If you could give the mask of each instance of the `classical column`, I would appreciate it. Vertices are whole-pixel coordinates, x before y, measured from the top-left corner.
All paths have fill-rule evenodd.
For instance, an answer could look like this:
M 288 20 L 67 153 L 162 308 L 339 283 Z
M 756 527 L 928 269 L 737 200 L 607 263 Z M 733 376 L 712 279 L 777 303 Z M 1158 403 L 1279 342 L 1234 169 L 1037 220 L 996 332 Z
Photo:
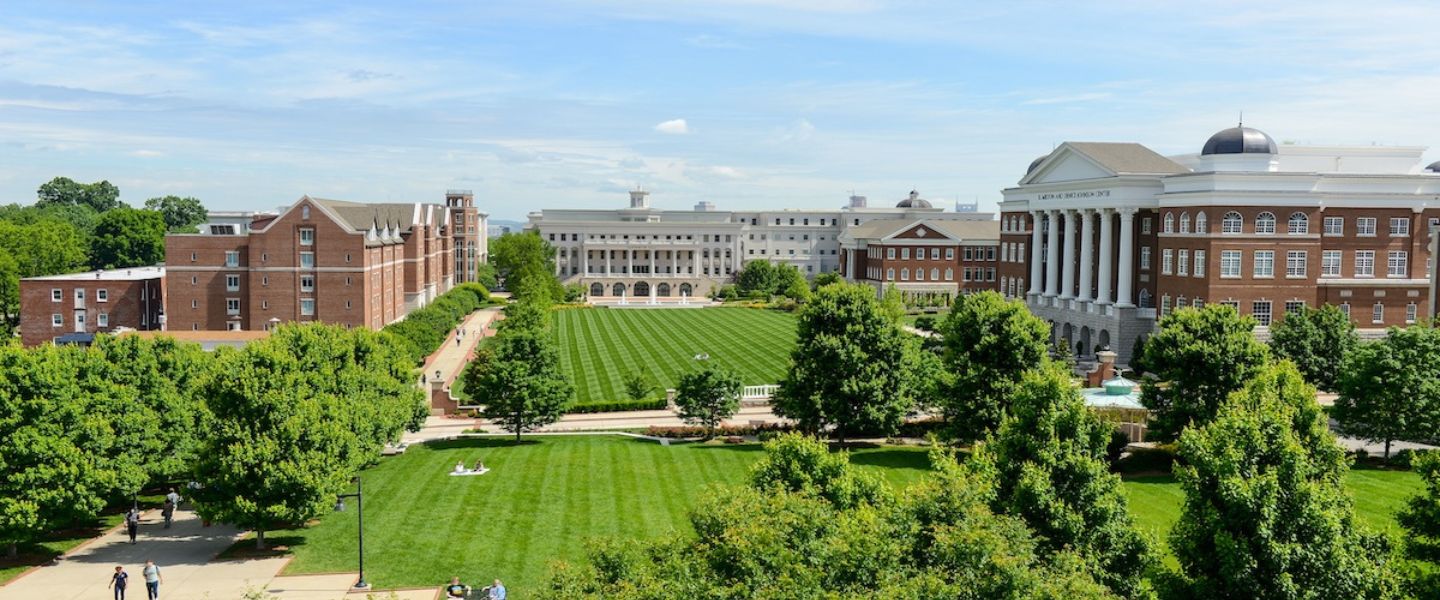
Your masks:
M 1099 214 L 1100 221 L 1100 255 L 1098 268 L 1097 303 L 1102 306 L 1110 304 L 1112 300 L 1111 291 L 1112 287 L 1113 257 L 1113 209 L 1102 209 Z
M 608 277 L 611 275 L 611 251 L 608 247 L 604 251 L 603 249 L 605 260 L 605 271 L 604 275 Z
M 1119 258 L 1118 269 L 1119 269 L 1116 302 L 1116 306 L 1120 308 L 1130 308 L 1134 307 L 1132 286 L 1133 270 L 1134 238 L 1134 219 L 1137 209 L 1131 208 L 1118 209 L 1121 221 Z
M 671 277 L 678 276 L 678 251 L 672 248 L 669 252 L 671 256 L 672 262 L 672 268 L 671 273 Z
M 1060 212 L 1052 209 L 1048 214 L 1049 220 L 1047 229 L 1046 290 L 1044 296 L 1048 298 L 1052 298 L 1058 295 L 1060 286 L 1059 271 L 1060 260 L 1059 256 L 1060 244 Z
M 1062 264 L 1062 290 L 1059 296 L 1061 300 L 1074 298 L 1076 268 L 1075 267 L 1076 233 L 1076 211 L 1066 210 L 1062 212 L 1064 219 L 1064 240 Z
M 587 276 L 589 275 L 588 266 L 588 259 L 590 252 L 590 248 L 584 248 L 582 251 L 582 271 L 583 275 Z
M 1042 215 L 1041 211 L 1033 211 L 1030 213 L 1032 220 L 1032 229 L 1030 253 L 1030 284 L 1029 295 L 1040 295 L 1044 292 L 1043 281 L 1043 250 Z
M 626 269 L 625 276 L 634 276 L 633 266 L 634 250 L 630 248 L 625 249 L 627 265 L 626 263 Z
M 650 248 L 647 252 L 649 259 L 649 271 L 648 275 L 654 276 L 655 272 L 655 267 L 654 250 Z
M 1083 209 L 1078 213 L 1082 220 L 1081 228 L 1080 267 L 1078 299 L 1083 302 L 1092 300 L 1092 287 L 1093 281 L 1092 276 L 1094 268 L 1094 209 Z

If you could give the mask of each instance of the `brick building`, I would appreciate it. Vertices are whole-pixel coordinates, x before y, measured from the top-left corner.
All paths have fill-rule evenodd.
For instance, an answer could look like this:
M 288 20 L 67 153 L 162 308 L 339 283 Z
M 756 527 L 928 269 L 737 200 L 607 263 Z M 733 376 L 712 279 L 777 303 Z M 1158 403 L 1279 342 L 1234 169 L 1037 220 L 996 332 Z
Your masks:
M 840 270 L 848 280 L 870 284 L 881 292 L 892 284 L 906 297 L 928 297 L 948 304 L 955 296 L 986 290 L 998 290 L 999 242 L 999 223 L 993 220 L 948 221 L 924 219 L 874 220 L 849 229 L 840 235 Z
M 164 323 L 163 301 L 166 282 L 164 267 L 154 266 L 27 278 L 20 280 L 20 330 L 23 345 L 33 346 L 71 334 L 90 334 L 112 332 L 122 328 L 137 330 L 161 329 Z
M 1101 346 L 1112 347 L 1126 363 L 1137 339 L 1153 331 L 1159 319 L 1175 308 L 1223 302 L 1256 319 L 1261 331 L 1295 307 L 1328 304 L 1344 309 L 1363 334 L 1376 334 L 1387 326 L 1405 326 L 1434 311 L 1431 305 L 1432 231 L 1440 222 L 1440 162 L 1421 168 L 1423 148 L 1276 145 L 1266 133 L 1237 126 L 1214 134 L 1199 153 L 1164 157 L 1139 144 L 1067 142 L 1034 162 L 1018 185 L 1005 190 L 1002 204 L 1000 288 L 1007 296 L 1026 298 L 1033 312 L 1053 323 L 1053 336 L 1075 346 L 1082 357 Z
M 488 262 L 488 214 L 480 211 L 474 206 L 472 190 L 453 189 L 446 192 L 446 204 L 451 214 L 450 234 L 452 238 L 455 284 L 477 281 L 478 268 Z
M 196 234 L 173 234 L 166 236 L 166 316 L 169 330 L 267 330 L 277 323 L 292 321 L 320 321 L 379 329 L 455 286 L 457 266 L 469 267 L 456 252 L 458 245 L 483 251 L 483 216 L 473 228 L 449 204 L 460 201 L 457 194 L 447 196 L 447 204 L 397 203 L 368 204 L 304 197 L 276 214 L 220 214 Z M 465 234 L 457 233 L 464 221 Z

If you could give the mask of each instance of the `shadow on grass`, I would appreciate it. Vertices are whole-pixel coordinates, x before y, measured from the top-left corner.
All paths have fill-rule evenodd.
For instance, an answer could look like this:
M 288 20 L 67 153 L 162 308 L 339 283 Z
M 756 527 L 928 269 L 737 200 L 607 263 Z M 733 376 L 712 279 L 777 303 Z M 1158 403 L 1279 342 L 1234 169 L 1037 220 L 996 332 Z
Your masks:
M 877 452 L 851 453 L 849 459 L 851 464 L 897 469 L 904 469 L 930 471 L 931 467 L 928 454 L 923 452 L 907 451 L 875 451 Z
M 227 560 L 243 560 L 284 556 L 292 554 L 294 549 L 305 544 L 306 540 L 305 536 L 297 534 L 267 536 L 266 541 L 267 548 L 263 550 L 256 550 L 253 532 L 245 535 L 216 556 L 214 560 L 220 561 Z
M 1127 483 L 1143 485 L 1169 485 L 1174 484 L 1178 481 L 1173 474 L 1151 474 L 1129 475 L 1122 474 L 1122 480 Z
M 511 437 L 469 437 L 450 440 L 443 440 L 428 442 L 425 446 L 433 450 L 500 448 L 538 445 L 546 443 L 539 439 L 529 438 L 524 438 L 518 443 Z
M 704 444 L 696 442 L 685 444 L 697 450 L 717 450 L 749 453 L 764 452 L 763 445 L 756 443 L 732 444 Z M 672 441 L 672 446 L 676 443 Z

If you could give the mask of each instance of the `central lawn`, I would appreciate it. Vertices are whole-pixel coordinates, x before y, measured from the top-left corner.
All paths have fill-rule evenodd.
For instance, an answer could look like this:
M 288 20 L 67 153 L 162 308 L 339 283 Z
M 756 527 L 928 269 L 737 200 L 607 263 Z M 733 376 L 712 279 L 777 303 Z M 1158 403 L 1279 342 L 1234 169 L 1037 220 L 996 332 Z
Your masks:
M 792 315 L 779 311 L 743 308 L 649 309 L 583 308 L 555 311 L 553 333 L 560 351 L 562 366 L 576 385 L 576 404 L 626 400 L 622 377 L 631 370 L 646 373 L 662 388 L 673 388 L 680 374 L 694 367 L 696 354 L 709 354 L 711 362 L 738 372 L 745 385 L 777 384 L 788 369 L 790 353 L 795 344 L 796 322 Z
M 585 540 L 598 537 L 648 538 L 671 532 L 690 533 L 686 514 L 707 484 L 743 484 L 750 465 L 762 455 L 760 445 L 677 444 L 669 447 L 624 436 L 540 436 L 517 447 L 502 438 L 471 439 L 411 447 L 405 454 L 388 458 L 364 473 L 367 577 L 381 588 L 438 585 L 456 574 L 469 584 L 501 577 L 519 598 L 544 583 L 551 560 L 582 561 Z M 329 514 L 309 529 L 271 533 L 274 542 L 290 545 L 295 557 L 286 570 L 290 574 L 354 571 L 356 554 L 354 504 L 346 512 Z M 1412 472 L 1354 470 L 1348 479 L 1361 523 L 1399 535 L 1393 515 L 1422 485 Z M 1173 566 L 1163 540 L 1179 514 L 1183 494 L 1171 476 L 1129 478 L 1123 484 L 1137 523 L 1158 541 Z M 851 451 L 852 463 L 881 474 L 893 485 L 901 488 L 921 478 L 929 471 L 927 452 L 918 447 L 879 447 Z M 494 471 L 479 477 L 450 477 L 446 474 L 458 460 L 472 466 L 479 457 Z

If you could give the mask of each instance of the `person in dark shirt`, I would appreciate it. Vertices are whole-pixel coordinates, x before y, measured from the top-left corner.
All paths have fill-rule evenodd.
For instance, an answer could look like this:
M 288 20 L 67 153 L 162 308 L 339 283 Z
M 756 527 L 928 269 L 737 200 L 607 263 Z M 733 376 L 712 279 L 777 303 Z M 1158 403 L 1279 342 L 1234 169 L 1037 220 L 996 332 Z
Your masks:
M 461 584 L 458 577 L 453 577 L 449 585 L 445 588 L 446 598 L 457 599 L 461 599 L 466 598 L 470 590 L 468 586 Z
M 114 600 L 124 600 L 126 587 L 128 583 L 128 579 L 129 575 L 124 570 L 123 566 L 116 566 L 108 587 L 113 588 Z

